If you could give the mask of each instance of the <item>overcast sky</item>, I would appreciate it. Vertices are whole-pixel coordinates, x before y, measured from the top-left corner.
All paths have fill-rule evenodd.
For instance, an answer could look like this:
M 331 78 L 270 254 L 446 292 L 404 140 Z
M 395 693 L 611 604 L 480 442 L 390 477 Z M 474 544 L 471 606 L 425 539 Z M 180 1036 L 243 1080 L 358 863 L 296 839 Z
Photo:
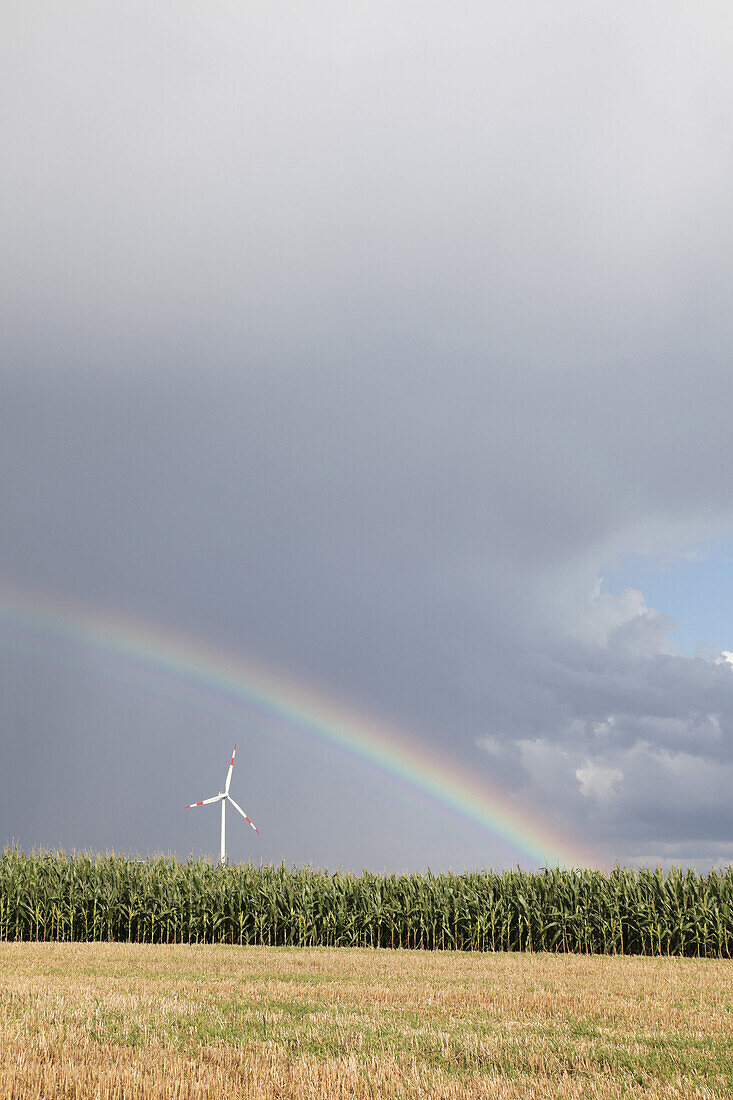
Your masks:
M 733 312 L 733 23 L 727 3 L 459 2 L 41 3 L 5 2 L 0 47 L 1 133 L 0 581 L 50 598 L 128 615 L 261 660 L 422 739 L 611 862 L 678 861 L 704 867 L 733 859 L 733 667 L 720 654 L 733 649 Z M 184 814 L 182 804 L 219 791 L 234 740 L 240 747 L 232 792 L 260 826 L 261 839 L 229 819 L 229 856 L 372 869 L 529 864 L 526 855 L 369 766 L 227 701 L 76 645 L 0 621 L 0 843 L 215 854 L 219 841 L 216 809 Z

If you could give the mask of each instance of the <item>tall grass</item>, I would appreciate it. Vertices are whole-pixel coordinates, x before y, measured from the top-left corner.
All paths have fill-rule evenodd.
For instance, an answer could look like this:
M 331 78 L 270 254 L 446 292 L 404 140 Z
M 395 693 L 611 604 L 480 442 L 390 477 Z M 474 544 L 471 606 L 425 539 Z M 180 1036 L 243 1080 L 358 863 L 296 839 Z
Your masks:
M 122 941 L 156 943 L 210 943 L 309 946 L 345 946 L 474 950 L 543 950 L 563 952 L 730 957 L 733 946 L 733 867 L 700 875 L 692 871 L 617 868 L 608 873 L 591 870 L 525 872 L 521 871 L 394 875 L 336 873 L 280 866 L 224 865 L 159 857 L 142 862 L 115 855 L 46 853 L 26 855 L 16 848 L 0 854 L 0 940 Z

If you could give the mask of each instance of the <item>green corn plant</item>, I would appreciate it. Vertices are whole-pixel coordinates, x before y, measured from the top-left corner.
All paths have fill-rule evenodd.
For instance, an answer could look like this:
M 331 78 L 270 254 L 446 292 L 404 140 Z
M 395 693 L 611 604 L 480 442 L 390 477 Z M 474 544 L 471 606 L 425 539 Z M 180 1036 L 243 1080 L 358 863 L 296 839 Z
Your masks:
M 179 861 L 161 856 L 140 863 L 123 855 L 25 853 L 15 848 L 0 853 L 0 940 L 121 940 L 156 943 L 208 943 L 478 950 L 542 950 L 591 953 L 688 955 L 731 958 L 733 945 L 733 867 L 699 875 L 692 871 L 614 868 L 608 875 L 598 871 L 546 869 L 536 873 L 520 871 L 398 875 L 355 874 L 249 864 L 221 866 L 202 860 Z

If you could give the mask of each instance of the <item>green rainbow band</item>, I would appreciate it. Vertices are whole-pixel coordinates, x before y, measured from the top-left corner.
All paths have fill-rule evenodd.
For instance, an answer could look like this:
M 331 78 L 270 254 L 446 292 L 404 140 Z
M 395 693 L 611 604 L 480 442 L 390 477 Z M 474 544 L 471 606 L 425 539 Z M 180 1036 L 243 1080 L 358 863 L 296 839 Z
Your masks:
M 92 648 L 122 655 L 155 669 L 226 694 L 295 725 L 322 743 L 336 745 L 384 772 L 399 779 L 502 840 L 535 862 L 565 866 L 586 866 L 597 862 L 545 823 L 469 772 L 401 730 L 369 719 L 298 682 L 295 677 L 275 673 L 237 656 L 123 617 L 61 604 L 14 590 L 0 590 L 0 618 L 8 625 L 22 626 L 64 637 Z

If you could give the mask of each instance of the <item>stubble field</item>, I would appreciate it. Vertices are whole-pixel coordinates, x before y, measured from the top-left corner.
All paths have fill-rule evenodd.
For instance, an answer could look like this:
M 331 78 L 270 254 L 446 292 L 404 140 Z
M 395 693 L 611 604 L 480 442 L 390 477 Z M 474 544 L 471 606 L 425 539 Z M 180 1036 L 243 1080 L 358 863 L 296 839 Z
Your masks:
M 101 1098 L 286 1097 L 430 1097 L 441 1098 L 704 1097 L 733 1095 L 733 964 L 703 959 L 401 951 L 358 949 L 2 943 L 0 949 L 0 1096 Z

